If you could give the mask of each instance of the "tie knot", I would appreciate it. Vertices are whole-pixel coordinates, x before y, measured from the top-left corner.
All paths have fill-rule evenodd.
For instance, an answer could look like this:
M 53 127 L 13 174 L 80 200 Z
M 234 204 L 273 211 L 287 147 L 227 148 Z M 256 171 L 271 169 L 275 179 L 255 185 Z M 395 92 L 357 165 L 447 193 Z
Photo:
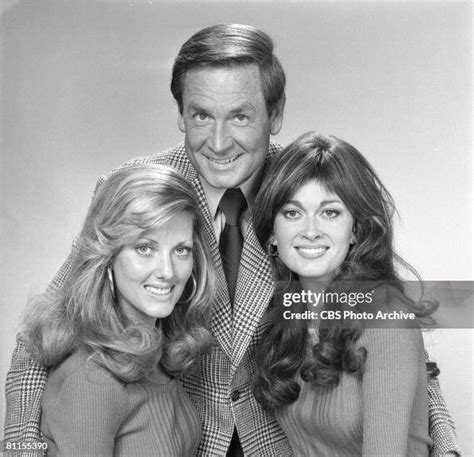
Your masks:
M 226 224 L 233 226 L 238 226 L 240 217 L 247 207 L 247 204 L 244 196 L 240 188 L 228 188 L 225 192 L 221 199 L 219 204 L 219 208 L 224 212 L 226 219 Z

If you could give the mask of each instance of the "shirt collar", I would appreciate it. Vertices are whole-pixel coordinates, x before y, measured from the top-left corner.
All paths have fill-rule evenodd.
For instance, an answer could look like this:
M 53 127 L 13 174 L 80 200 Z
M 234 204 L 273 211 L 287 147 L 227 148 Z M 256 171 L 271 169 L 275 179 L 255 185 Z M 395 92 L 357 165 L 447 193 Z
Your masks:
M 199 175 L 199 178 L 203 189 L 206 196 L 211 216 L 215 219 L 219 203 L 226 189 L 220 188 L 215 188 L 211 186 Z M 245 198 L 249 208 L 253 207 L 257 192 L 261 183 L 262 171 L 256 173 L 239 186 Z

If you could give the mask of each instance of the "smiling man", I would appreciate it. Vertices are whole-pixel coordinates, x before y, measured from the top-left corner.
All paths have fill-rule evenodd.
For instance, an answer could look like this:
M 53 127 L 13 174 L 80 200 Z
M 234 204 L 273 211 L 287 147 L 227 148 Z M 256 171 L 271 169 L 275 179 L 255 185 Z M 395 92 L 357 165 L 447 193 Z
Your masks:
M 184 387 L 200 413 L 203 423 L 203 434 L 198 454 L 203 456 L 244 455 L 267 456 L 292 456 L 292 451 L 272 412 L 264 409 L 256 402 L 251 392 L 252 376 L 255 370 L 255 350 L 262 332 L 270 322 L 265 312 L 273 294 L 273 281 L 267 253 L 257 241 L 250 212 L 268 162 L 281 148 L 269 140 L 281 130 L 285 100 L 285 74 L 273 51 L 273 41 L 263 32 L 250 25 L 214 25 L 198 32 L 181 47 L 173 68 L 171 90 L 178 106 L 178 127 L 184 134 L 184 143 L 174 148 L 152 156 L 130 161 L 125 166 L 139 162 L 168 164 L 174 167 L 193 185 L 198 197 L 211 252 L 219 273 L 219 291 L 213 310 L 211 330 L 217 342 L 214 348 L 203 357 L 200 372 L 183 379 Z M 38 440 L 41 398 L 46 372 L 31 359 L 20 341 L 15 352 L 7 384 L 7 415 L 5 441 Z M 456 448 L 450 418 L 435 379 L 430 388 L 432 434 L 437 454 L 443 454 Z M 52 283 L 51 287 L 61 287 L 72 263 L 69 258 Z M 99 187 L 106 177 L 98 180 Z
M 207 68 L 188 71 L 184 79 L 183 107 L 178 120 L 179 129 L 185 134 L 185 146 L 188 157 L 206 184 L 222 193 L 228 188 L 244 186 L 248 187 L 253 182 L 258 182 L 268 153 L 269 137 L 278 133 L 282 123 L 283 100 L 268 115 L 264 97 L 262 92 L 258 66 L 254 63 L 232 68 Z

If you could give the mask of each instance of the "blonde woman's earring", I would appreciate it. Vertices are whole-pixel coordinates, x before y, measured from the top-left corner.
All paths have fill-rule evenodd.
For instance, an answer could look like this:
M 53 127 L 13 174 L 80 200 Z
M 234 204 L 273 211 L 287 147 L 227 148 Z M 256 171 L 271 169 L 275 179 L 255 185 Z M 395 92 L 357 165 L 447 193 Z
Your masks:
M 193 285 L 192 291 L 190 295 L 184 302 L 187 303 L 191 302 L 197 292 L 197 283 L 194 275 L 191 275 L 191 278 Z
M 115 287 L 114 283 L 114 279 L 113 272 L 110 266 L 108 267 L 107 268 L 107 274 L 109 285 L 111 292 L 113 298 L 116 299 Z

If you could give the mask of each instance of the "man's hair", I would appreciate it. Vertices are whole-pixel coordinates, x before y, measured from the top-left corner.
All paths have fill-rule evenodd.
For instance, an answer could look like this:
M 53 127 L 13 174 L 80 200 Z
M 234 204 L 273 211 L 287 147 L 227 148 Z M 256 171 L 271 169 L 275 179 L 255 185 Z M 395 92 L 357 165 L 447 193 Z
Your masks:
M 227 68 L 242 65 L 256 64 L 259 70 L 263 93 L 269 117 L 277 108 L 279 103 L 285 101 L 285 84 L 286 80 L 284 71 L 278 59 L 273 53 L 273 41 L 266 33 L 252 26 L 237 24 L 223 24 L 207 27 L 197 32 L 183 44 L 173 65 L 171 85 L 171 91 L 178 105 L 179 111 L 182 115 L 183 109 L 183 99 L 184 79 L 186 74 L 189 70 L 210 67 L 222 67 Z
M 159 364 L 171 375 L 181 374 L 194 367 L 201 351 L 209 346 L 212 339 L 207 327 L 216 280 L 212 261 L 208 251 L 198 205 L 193 188 L 178 172 L 167 166 L 147 164 L 123 168 L 109 176 L 96 193 L 90 207 L 82 230 L 77 241 L 77 249 L 69 276 L 61 289 L 50 289 L 32 300 L 24 320 L 23 333 L 27 346 L 41 364 L 48 368 L 55 366 L 77 349 L 84 349 L 92 355 L 93 360 L 125 383 L 154 376 Z M 161 226 L 174 216 L 185 212 L 193 218 L 193 277 L 188 280 L 183 294 L 170 316 L 161 319 L 161 325 L 150 330 L 123 313 L 109 285 L 107 270 L 123 246 L 133 243 L 147 231 Z

